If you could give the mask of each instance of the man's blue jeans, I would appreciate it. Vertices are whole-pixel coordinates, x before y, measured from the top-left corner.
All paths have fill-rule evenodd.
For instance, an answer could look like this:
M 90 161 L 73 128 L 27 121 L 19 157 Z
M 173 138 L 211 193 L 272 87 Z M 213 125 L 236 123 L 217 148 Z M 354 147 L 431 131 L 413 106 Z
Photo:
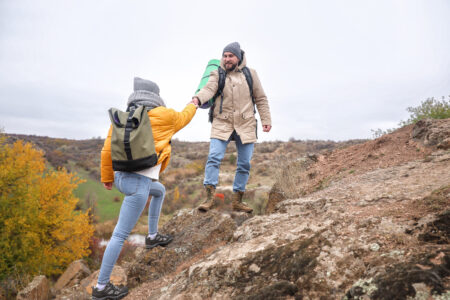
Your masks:
M 244 191 L 250 174 L 250 162 L 254 148 L 254 143 L 243 144 L 240 138 L 237 134 L 233 133 L 229 140 L 225 141 L 212 138 L 210 142 L 210 148 L 205 170 L 204 185 L 211 185 L 216 187 L 218 183 L 220 165 L 225 154 L 226 148 L 233 136 L 235 141 L 238 154 L 237 161 L 237 166 L 233 186 L 233 191 Z
M 159 217 L 165 194 L 165 189 L 163 185 L 157 181 L 153 182 L 150 178 L 135 173 L 123 172 L 115 172 L 115 185 L 125 196 L 121 207 L 118 221 L 111 238 L 105 250 L 98 279 L 98 284 L 107 284 L 110 279 L 110 275 L 122 248 L 124 242 L 128 237 L 131 231 L 134 227 L 146 205 L 149 195 L 153 196 L 150 204 L 148 217 L 149 233 L 152 234 L 157 233 Z

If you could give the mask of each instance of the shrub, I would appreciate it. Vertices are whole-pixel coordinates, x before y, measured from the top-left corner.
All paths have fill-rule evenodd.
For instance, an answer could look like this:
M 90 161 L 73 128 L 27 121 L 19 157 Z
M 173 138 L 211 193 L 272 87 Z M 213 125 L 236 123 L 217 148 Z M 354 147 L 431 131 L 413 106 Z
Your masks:
M 446 101 L 444 96 L 441 101 L 437 100 L 433 97 L 429 98 L 421 103 L 421 105 L 414 107 L 408 107 L 407 111 L 411 113 L 409 119 L 406 121 L 402 121 L 399 125 L 407 125 L 415 123 L 420 120 L 428 118 L 435 119 L 443 119 L 450 118 L 450 95 L 448 100 Z
M 0 280 L 13 276 L 26 274 L 30 275 L 43 274 L 48 276 L 60 274 L 73 261 L 89 254 L 89 241 L 93 233 L 93 227 L 89 220 L 89 212 L 83 213 L 75 210 L 78 199 L 73 195 L 73 191 L 81 181 L 72 174 L 68 173 L 63 169 L 57 171 L 45 169 L 45 162 L 42 152 L 33 148 L 31 144 L 25 144 L 20 140 L 11 145 L 7 145 L 2 138 L 0 142 Z
M 185 169 L 191 169 L 195 171 L 195 175 L 199 175 L 204 173 L 204 171 L 205 163 L 200 160 L 197 160 L 190 163 L 185 166 Z
M 101 245 L 101 238 L 100 238 L 93 236 L 90 241 L 89 245 L 90 253 L 89 257 L 87 258 L 87 262 L 90 269 L 99 269 L 102 261 L 104 252 L 106 247 Z
M 262 176 L 269 176 L 269 168 L 268 170 L 267 166 L 263 165 L 261 166 L 257 166 L 256 171 L 255 169 L 255 174 Z
M 429 118 L 432 119 L 443 119 L 450 118 L 450 95 L 449 100 L 445 100 L 444 95 L 441 100 L 442 101 L 437 100 L 433 97 L 429 98 L 422 102 L 419 106 L 415 107 L 408 107 L 407 110 L 410 114 L 410 116 L 407 121 L 400 121 L 399 127 L 402 127 L 410 124 L 414 124 L 420 120 Z M 386 134 L 388 134 L 394 131 L 398 128 L 392 128 L 385 130 L 379 128 L 375 130 L 371 129 L 373 138 L 378 138 Z
M 236 164 L 236 155 L 235 157 L 234 153 L 231 153 L 229 157 L 229 163 L 232 165 Z
M 192 160 L 196 160 L 198 155 L 196 152 L 188 152 L 189 153 L 186 153 L 185 157 L 187 158 L 185 159 Z
M 102 223 L 95 224 L 95 236 L 101 238 L 105 239 L 109 239 L 111 236 L 115 227 L 117 222 L 112 220 L 107 221 Z
M 97 223 L 98 221 L 97 205 L 98 199 L 97 195 L 95 193 L 89 192 L 86 196 L 85 201 L 85 205 L 86 205 L 88 209 L 87 210 L 90 220 L 91 223 Z
M 266 193 L 264 194 L 254 198 L 252 202 L 252 207 L 254 208 L 254 212 L 252 212 L 256 215 L 260 215 L 264 214 L 268 199 L 268 195 Z
M 62 167 L 67 163 L 68 159 L 68 158 L 67 154 L 59 150 L 54 150 L 45 154 L 46 158 L 55 168 Z

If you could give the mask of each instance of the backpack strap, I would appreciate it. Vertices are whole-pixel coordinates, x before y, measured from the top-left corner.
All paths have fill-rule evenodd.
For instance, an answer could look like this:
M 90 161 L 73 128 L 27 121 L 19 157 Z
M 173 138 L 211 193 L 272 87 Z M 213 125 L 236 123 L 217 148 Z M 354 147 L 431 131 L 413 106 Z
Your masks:
M 256 113 L 255 103 L 255 99 L 253 93 L 253 81 L 251 73 L 248 67 L 246 65 L 242 70 L 243 74 L 244 73 L 248 86 L 249 86 L 250 94 L 252 101 L 254 109 L 254 113 Z
M 215 101 L 216 97 L 221 96 L 220 109 L 220 114 L 222 113 L 223 99 L 224 95 L 223 94 L 223 90 L 225 85 L 226 77 L 226 73 L 224 69 L 220 67 L 218 69 L 219 78 L 218 83 L 218 88 L 216 93 L 213 98 L 214 102 L 209 111 L 209 122 L 211 122 L 212 124 L 213 118 L 213 113 L 215 106 Z M 254 112 L 256 115 L 255 100 L 253 93 L 253 81 L 251 73 L 248 67 L 245 66 L 242 70 L 245 76 L 247 83 L 249 87 L 250 94 L 252 101 L 254 109 Z
M 213 114 L 215 106 L 215 100 L 220 94 L 221 98 L 220 109 L 220 113 L 222 113 L 223 99 L 223 90 L 225 85 L 226 77 L 226 73 L 224 69 L 219 66 L 218 69 L 218 73 L 219 77 L 218 82 L 218 88 L 216 93 L 213 98 L 213 103 L 209 110 L 209 122 L 211 122 L 212 123 L 214 115 Z
M 132 108 L 131 109 L 128 115 L 127 120 L 125 127 L 124 140 L 124 149 L 128 160 L 132 160 L 133 159 L 131 149 L 130 139 L 130 135 L 132 131 L 137 124 L 136 125 L 137 119 L 133 118 L 135 110 L 136 109 Z

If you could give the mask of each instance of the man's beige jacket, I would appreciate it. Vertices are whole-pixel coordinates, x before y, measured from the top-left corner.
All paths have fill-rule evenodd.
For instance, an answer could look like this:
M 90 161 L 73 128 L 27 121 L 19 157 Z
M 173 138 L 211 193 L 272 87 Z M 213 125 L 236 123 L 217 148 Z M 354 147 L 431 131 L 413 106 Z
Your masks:
M 215 103 L 214 116 L 211 131 L 211 138 L 223 140 L 228 140 L 234 129 L 244 144 L 257 142 L 257 122 L 250 93 L 249 87 L 242 69 L 246 64 L 246 58 L 244 53 L 242 61 L 234 71 L 227 72 L 223 95 L 222 113 L 220 114 L 221 98 L 220 94 L 216 99 Z M 253 81 L 253 91 L 256 107 L 261 119 L 262 125 L 271 125 L 271 117 L 267 98 L 265 94 L 258 76 L 255 70 L 250 69 Z M 214 96 L 218 88 L 218 71 L 216 70 L 211 73 L 208 83 L 199 92 L 196 96 L 202 104 L 206 102 Z M 225 69 L 223 59 L 220 66 Z

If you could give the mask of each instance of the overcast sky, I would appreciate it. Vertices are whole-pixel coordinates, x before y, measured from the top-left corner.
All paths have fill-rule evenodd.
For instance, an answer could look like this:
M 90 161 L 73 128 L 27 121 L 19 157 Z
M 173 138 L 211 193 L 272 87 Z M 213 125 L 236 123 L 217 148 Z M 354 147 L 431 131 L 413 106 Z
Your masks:
M 298 139 L 321 139 L 342 140 L 372 137 L 371 129 L 395 127 L 399 121 L 408 119 L 407 107 L 419 105 L 426 98 L 450 95 L 450 0 L 315 0 L 267 1 L 261 0 L 195 1 L 191 0 L 145 1 L 0 0 L 0 125 L 6 132 L 83 139 L 105 135 L 109 126 L 108 109 L 114 107 L 125 109 L 126 101 L 133 88 L 133 77 L 137 76 L 153 80 L 159 85 L 162 97 L 171 108 L 181 111 L 195 91 L 208 61 L 213 58 L 220 58 L 225 45 L 237 40 L 246 52 L 248 66 L 256 69 L 269 100 L 272 114 L 273 130 L 266 134 L 259 128 L 260 141 Z M 210 125 L 207 121 L 207 110 L 199 110 L 192 122 L 174 137 L 186 141 L 209 141 Z

